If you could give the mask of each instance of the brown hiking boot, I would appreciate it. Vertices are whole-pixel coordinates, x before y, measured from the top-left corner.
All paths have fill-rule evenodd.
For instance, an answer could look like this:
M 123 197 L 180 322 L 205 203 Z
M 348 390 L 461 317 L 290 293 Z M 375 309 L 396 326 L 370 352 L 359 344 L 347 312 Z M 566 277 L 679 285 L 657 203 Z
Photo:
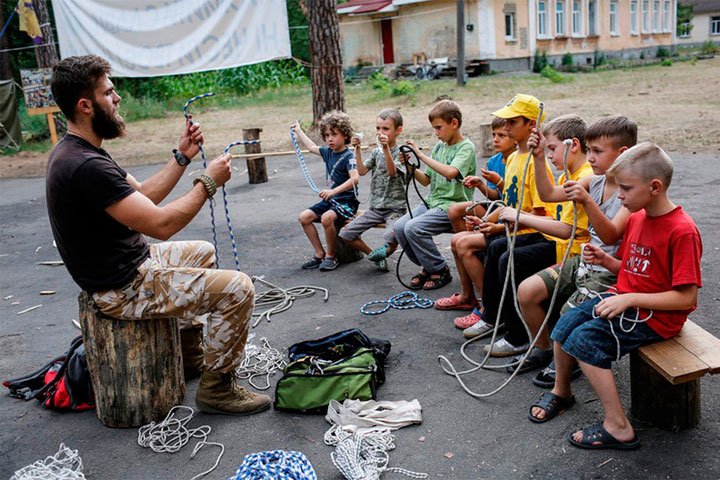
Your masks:
M 203 368 L 204 356 L 204 352 L 202 344 L 203 340 L 203 326 L 195 326 L 188 329 L 181 329 L 180 333 L 183 364 L 185 379 L 187 380 L 199 377 Z
M 207 370 L 202 372 L 200 382 L 195 400 L 200 411 L 207 413 L 233 415 L 247 415 L 264 411 L 270 407 L 271 399 L 267 396 L 249 391 L 242 387 L 234 385 L 232 373 L 223 373 Z

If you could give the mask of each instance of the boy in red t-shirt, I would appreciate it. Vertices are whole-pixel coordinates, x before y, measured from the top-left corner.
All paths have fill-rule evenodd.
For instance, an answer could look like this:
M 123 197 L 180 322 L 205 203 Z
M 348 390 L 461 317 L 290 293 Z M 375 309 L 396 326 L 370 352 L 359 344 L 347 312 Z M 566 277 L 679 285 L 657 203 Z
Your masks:
M 639 447 L 640 443 L 623 409 L 611 367 L 612 361 L 644 345 L 672 337 L 680 331 L 688 315 L 696 308 L 698 288 L 702 286 L 700 264 L 702 245 L 699 233 L 691 217 L 667 198 L 667 190 L 673 174 L 672 162 L 663 150 L 651 143 L 644 143 L 631 148 L 619 156 L 607 173 L 615 178 L 623 205 L 633 213 L 627 221 L 624 238 L 617 253 L 621 259 L 608 255 L 596 246 L 586 245 L 582 256 L 587 263 L 602 266 L 618 275 L 617 283 L 607 292 L 565 313 L 552 332 L 556 365 L 555 385 L 551 392 L 546 392 L 531 407 L 529 416 L 532 421 L 540 423 L 551 419 L 574 403 L 570 387 L 570 375 L 576 358 L 602 403 L 605 413 L 604 422 L 568 434 L 568 440 L 575 446 L 592 449 L 603 448 L 630 449 Z M 638 319 L 647 321 L 634 323 Z

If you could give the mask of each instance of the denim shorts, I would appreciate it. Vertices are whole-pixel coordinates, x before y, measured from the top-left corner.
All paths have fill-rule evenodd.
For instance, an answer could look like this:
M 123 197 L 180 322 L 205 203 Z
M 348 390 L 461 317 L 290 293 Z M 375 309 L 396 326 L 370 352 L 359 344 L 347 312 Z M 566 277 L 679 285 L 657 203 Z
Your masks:
M 561 344 L 563 351 L 583 362 L 601 368 L 610 369 L 612 364 L 618 357 L 617 343 L 610 327 L 610 320 L 603 318 L 593 318 L 594 307 L 603 299 L 599 297 L 586 301 L 562 315 L 552 332 L 551 338 Z M 620 342 L 620 356 L 627 354 L 642 346 L 664 339 L 644 323 L 636 323 L 630 332 L 623 331 L 619 324 L 619 317 L 611 319 L 615 334 Z M 636 309 L 629 309 L 625 312 L 626 318 L 635 319 Z M 625 322 L 625 328 L 628 329 L 632 324 Z M 601 297 L 609 296 L 606 294 Z
M 318 218 L 314 221 L 319 223 L 321 215 L 330 210 L 334 211 L 337 217 L 334 222 L 336 227 L 341 227 L 349 220 L 342 214 L 346 215 L 350 213 L 348 209 L 354 214 L 357 211 L 359 204 L 355 198 L 347 201 L 337 201 L 337 203 L 344 205 L 348 208 L 341 213 L 340 212 L 339 207 L 327 201 L 323 200 L 307 208 L 312 211 Z

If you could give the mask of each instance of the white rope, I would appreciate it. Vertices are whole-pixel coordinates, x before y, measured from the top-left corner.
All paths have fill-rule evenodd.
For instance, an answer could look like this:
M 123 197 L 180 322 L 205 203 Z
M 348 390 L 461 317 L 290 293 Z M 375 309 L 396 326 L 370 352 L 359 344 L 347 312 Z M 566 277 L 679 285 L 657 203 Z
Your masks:
M 270 376 L 276 372 L 282 370 L 287 364 L 283 352 L 271 347 L 267 339 L 263 336 L 260 340 L 260 345 L 250 343 L 255 334 L 250 334 L 247 341 L 244 351 L 243 358 L 240 365 L 236 370 L 236 375 L 238 379 L 248 380 L 249 384 L 258 390 L 266 390 L 270 388 Z M 253 381 L 254 377 L 265 376 L 265 386 L 256 385 Z
M 77 450 L 72 450 L 61 443 L 58 451 L 55 455 L 46 457 L 44 460 L 39 460 L 31 464 L 16 471 L 10 480 L 83 480 L 86 478 L 83 472 L 83 464 Z
M 381 474 L 386 472 L 402 474 L 411 478 L 420 479 L 429 478 L 426 473 L 413 472 L 399 467 L 388 467 L 389 459 L 389 451 L 395 449 L 394 436 L 389 429 L 362 433 L 350 433 L 338 425 L 334 425 L 324 434 L 324 443 L 330 446 L 336 446 L 335 451 L 331 453 L 331 458 L 335 466 L 347 480 L 378 480 Z
M 195 480 L 208 474 L 216 469 L 224 453 L 224 445 L 216 442 L 206 442 L 212 427 L 205 425 L 189 430 L 186 425 L 193 418 L 194 410 L 189 406 L 177 405 L 170 410 L 165 419 L 158 423 L 153 422 L 140 428 L 138 434 L 138 443 L 141 447 L 148 448 L 157 453 L 176 453 L 186 445 L 193 438 L 200 438 L 190 455 L 192 459 L 204 445 L 211 445 L 220 447 L 220 452 L 213 467 L 206 471 L 194 476 L 191 480 Z M 175 412 L 183 409 L 189 412 L 184 418 L 176 417 Z
M 307 297 L 313 295 L 316 290 L 324 292 L 324 301 L 327 302 L 329 295 L 328 289 L 309 285 L 304 285 L 296 286 L 284 289 L 265 280 L 261 277 L 252 277 L 253 284 L 257 281 L 270 289 L 260 293 L 256 293 L 255 302 L 255 310 L 251 316 L 256 317 L 252 325 L 253 329 L 265 318 L 269 323 L 271 315 L 288 310 L 296 299 Z M 263 307 L 269 307 L 265 310 L 260 312 L 256 310 Z

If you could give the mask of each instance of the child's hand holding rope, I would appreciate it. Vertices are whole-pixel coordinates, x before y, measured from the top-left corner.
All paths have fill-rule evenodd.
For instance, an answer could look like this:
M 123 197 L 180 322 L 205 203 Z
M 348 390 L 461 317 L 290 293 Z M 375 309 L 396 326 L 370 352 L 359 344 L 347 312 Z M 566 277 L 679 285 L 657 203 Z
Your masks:
M 472 215 L 466 215 L 464 218 L 466 225 L 466 230 L 469 231 L 473 231 L 477 230 L 482 223 L 482 221 L 479 217 Z
M 351 139 L 351 145 L 355 148 L 361 148 L 361 142 L 360 138 L 356 135 L 353 135 Z
M 633 294 L 625 294 L 611 295 L 601 300 L 595 307 L 595 314 L 604 318 L 613 318 L 622 315 L 627 310 L 634 307 L 636 303 L 633 299 Z
M 527 147 L 531 150 L 531 154 L 536 158 L 544 157 L 546 146 L 546 141 L 544 136 L 541 131 L 536 128 L 534 128 L 527 142 Z
M 467 188 L 477 188 L 484 183 L 482 179 L 480 177 L 474 176 L 466 176 L 462 181 L 462 185 Z
M 583 261 L 588 264 L 593 265 L 602 265 L 604 260 L 607 255 L 600 247 L 587 243 L 582 245 L 581 244 L 582 257 Z
M 490 171 L 481 167 L 480 172 L 482 177 L 487 181 L 496 185 L 498 185 L 502 182 L 503 178 L 496 172 Z
M 323 190 L 319 192 L 319 197 L 324 200 L 327 201 L 336 195 L 336 193 L 334 189 L 330 190 Z
M 562 185 L 563 189 L 569 200 L 574 201 L 580 204 L 584 204 L 590 200 L 591 198 L 588 191 L 579 183 L 577 181 L 569 180 Z

